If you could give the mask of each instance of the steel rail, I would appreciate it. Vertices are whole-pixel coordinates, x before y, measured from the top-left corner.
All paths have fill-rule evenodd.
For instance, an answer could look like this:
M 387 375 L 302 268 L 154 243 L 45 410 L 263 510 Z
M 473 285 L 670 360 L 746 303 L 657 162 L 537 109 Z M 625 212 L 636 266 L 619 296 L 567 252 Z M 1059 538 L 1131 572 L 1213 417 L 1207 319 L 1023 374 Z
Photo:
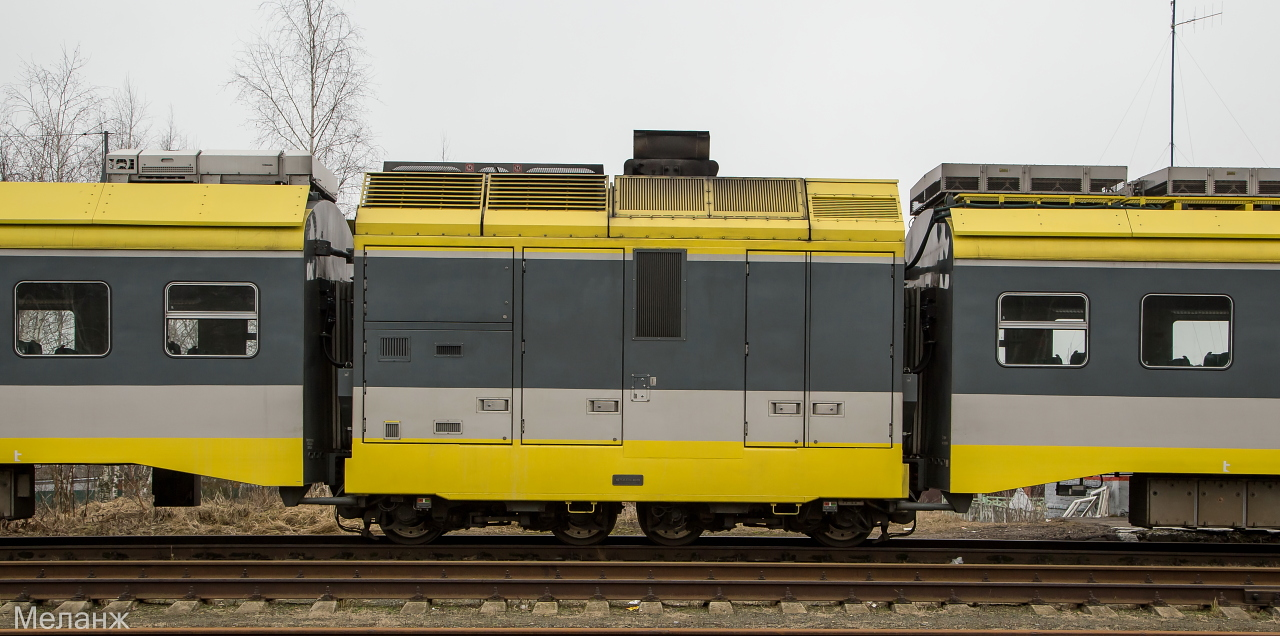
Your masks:
M 272 627 L 266 630 L 261 627 L 168 627 L 164 628 L 130 627 L 129 634 L 180 634 L 188 636 L 235 636 L 264 633 L 324 636 L 344 636 L 358 634 L 378 636 L 477 636 L 482 634 L 553 636 L 723 636 L 740 634 L 746 636 L 914 636 L 922 633 L 921 629 L 816 628 L 699 628 L 626 626 L 622 627 L 317 627 Z M 1124 631 L 1103 628 L 1076 630 L 1005 628 L 997 629 L 930 629 L 928 634 L 943 636 L 1257 636 L 1258 631 Z M 74 630 L 78 634 L 119 634 L 120 630 Z
M 605 544 L 591 547 L 565 546 L 551 537 L 499 535 L 449 536 L 426 546 L 404 546 L 343 536 L 308 535 L 302 536 L 18 537 L 0 538 L 0 561 L 203 559 L 219 560 L 324 559 L 371 560 L 379 559 L 420 560 L 742 561 L 747 562 L 780 561 L 835 563 L 948 563 L 958 558 L 967 563 L 1094 564 L 1162 565 L 1217 564 L 1280 566 L 1280 544 L 1202 543 L 899 539 L 847 549 L 824 548 L 807 539 L 787 537 L 707 537 L 690 546 L 674 548 L 653 545 L 642 537 L 613 536 Z
M 914 636 L 922 633 L 921 629 L 814 628 L 711 628 L 645 627 L 621 627 L 303 627 L 272 627 L 267 630 L 261 627 L 172 627 L 160 628 L 130 627 L 129 634 L 181 634 L 187 636 L 237 636 L 263 633 L 326 636 L 344 636 L 358 634 L 378 636 L 477 636 L 482 634 L 553 636 L 723 636 L 740 634 L 746 636 Z M 997 629 L 930 629 L 928 634 L 943 636 L 1257 636 L 1258 631 L 1125 631 L 1102 628 L 1077 630 L 1005 628 Z M 78 634 L 119 634 L 120 630 L 74 630 Z
M 1280 605 L 1280 569 L 1253 567 L 1131 567 L 1127 566 L 741 563 L 443 562 L 224 561 L 172 562 L 57 561 L 0 563 L 0 597 L 17 600 L 82 599 L 281 599 L 336 598 L 344 599 L 535 598 L 559 599 L 764 600 L 996 603 L 1157 604 Z

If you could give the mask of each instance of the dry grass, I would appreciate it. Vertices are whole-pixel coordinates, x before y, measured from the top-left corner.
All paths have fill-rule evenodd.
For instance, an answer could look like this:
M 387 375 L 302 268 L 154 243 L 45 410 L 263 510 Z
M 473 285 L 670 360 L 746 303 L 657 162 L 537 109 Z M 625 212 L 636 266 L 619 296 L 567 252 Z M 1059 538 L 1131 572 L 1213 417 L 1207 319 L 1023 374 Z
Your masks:
M 334 521 L 332 506 L 301 506 L 286 508 L 273 488 L 242 489 L 240 496 L 234 498 L 218 492 L 205 497 L 202 506 L 190 508 L 156 508 L 141 499 L 121 497 L 102 502 L 90 501 L 64 513 L 44 505 L 39 506 L 35 517 L 25 520 L 0 523 L 0 536 L 94 535 L 125 535 L 332 534 L 341 532 Z

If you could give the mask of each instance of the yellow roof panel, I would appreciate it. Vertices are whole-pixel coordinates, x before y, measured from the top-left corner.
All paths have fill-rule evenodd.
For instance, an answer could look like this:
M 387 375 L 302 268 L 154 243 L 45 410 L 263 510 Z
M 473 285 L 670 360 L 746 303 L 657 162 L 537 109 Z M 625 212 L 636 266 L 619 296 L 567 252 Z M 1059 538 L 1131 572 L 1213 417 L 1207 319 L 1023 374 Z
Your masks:
M 239 227 L 300 225 L 305 221 L 308 186 L 204 184 L 116 184 L 105 184 L 93 224 L 153 225 L 235 226 Z
M 57 224 L 87 224 L 91 222 L 104 186 L 100 183 L 52 183 L 0 182 L 0 224 L 29 224 L 34 225 Z

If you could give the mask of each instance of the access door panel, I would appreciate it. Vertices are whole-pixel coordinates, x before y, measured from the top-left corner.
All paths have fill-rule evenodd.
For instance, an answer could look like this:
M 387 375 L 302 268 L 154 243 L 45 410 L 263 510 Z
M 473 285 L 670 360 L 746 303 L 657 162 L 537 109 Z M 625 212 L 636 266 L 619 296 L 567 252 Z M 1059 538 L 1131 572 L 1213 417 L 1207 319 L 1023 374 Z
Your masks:
M 894 290 L 892 258 L 812 252 L 809 267 L 808 420 L 807 444 L 811 446 L 887 446 L 891 444 L 893 409 L 892 383 L 894 371 L 892 358 Z
M 366 322 L 412 322 L 493 323 L 510 322 L 512 318 L 513 272 L 513 250 L 509 248 L 451 248 L 402 250 L 370 249 L 364 261 Z
M 746 308 L 746 409 L 745 442 L 747 446 L 803 446 L 805 428 L 807 258 L 804 252 L 752 252 L 748 253 Z
M 624 271 L 623 251 L 611 249 L 565 251 L 525 249 L 524 256 L 522 323 L 524 344 L 522 401 L 523 444 L 622 444 L 623 389 Z

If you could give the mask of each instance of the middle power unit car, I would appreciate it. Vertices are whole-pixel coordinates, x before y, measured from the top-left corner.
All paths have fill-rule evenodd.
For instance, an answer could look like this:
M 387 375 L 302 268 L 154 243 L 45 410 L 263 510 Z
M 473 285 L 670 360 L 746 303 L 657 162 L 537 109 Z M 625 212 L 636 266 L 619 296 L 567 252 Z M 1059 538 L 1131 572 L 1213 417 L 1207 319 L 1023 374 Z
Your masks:
M 658 544 L 682 545 L 704 533 L 742 524 L 804 532 L 831 546 L 853 546 L 876 527 L 910 520 L 908 476 L 902 453 L 901 364 L 894 358 L 901 332 L 903 229 L 895 180 L 717 177 L 706 134 L 636 132 L 636 157 L 612 181 L 598 165 L 389 162 L 382 172 L 368 174 L 356 223 L 354 431 L 339 515 L 373 525 L 398 542 L 424 542 L 452 529 L 511 523 L 552 532 L 565 542 L 588 545 L 608 535 L 624 502 L 636 502 L 641 530 Z

